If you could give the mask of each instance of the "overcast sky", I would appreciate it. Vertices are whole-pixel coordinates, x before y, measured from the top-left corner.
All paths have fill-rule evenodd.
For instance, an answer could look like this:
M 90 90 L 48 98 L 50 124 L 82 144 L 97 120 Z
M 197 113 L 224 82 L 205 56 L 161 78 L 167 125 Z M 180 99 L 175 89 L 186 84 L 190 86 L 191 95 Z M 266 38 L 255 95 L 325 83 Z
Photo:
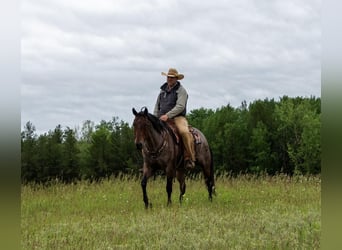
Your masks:
M 181 82 L 189 93 L 188 110 L 197 109 L 202 107 L 215 109 L 229 104 L 236 108 L 245 100 L 249 103 L 258 99 L 273 98 L 277 101 L 282 95 L 311 97 L 321 97 L 321 0 L 221 0 L 205 1 L 189 0 L 185 1 L 175 0 L 84 0 L 80 1 L 60 0 L 21 0 L 22 28 L 21 59 L 22 82 L 21 89 L 21 107 L 22 129 L 27 121 L 31 121 L 35 126 L 39 134 L 52 130 L 59 124 L 73 128 L 82 125 L 85 120 L 90 120 L 97 124 L 102 120 L 110 121 L 113 116 L 131 124 L 133 117 L 131 110 L 133 106 L 138 110 L 145 105 L 152 112 L 161 85 L 165 82 L 165 77 L 160 74 L 173 67 L 186 76 Z

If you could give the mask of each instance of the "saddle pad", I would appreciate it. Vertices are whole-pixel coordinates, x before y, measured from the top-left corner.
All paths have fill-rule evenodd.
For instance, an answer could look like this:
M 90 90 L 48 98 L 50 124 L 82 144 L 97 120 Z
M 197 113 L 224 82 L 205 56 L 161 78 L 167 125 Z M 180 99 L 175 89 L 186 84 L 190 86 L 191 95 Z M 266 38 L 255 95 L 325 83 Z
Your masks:
M 200 135 L 198 133 L 197 129 L 193 128 L 194 127 L 189 126 L 189 130 L 190 132 L 193 136 L 195 144 L 201 144 L 202 142 Z

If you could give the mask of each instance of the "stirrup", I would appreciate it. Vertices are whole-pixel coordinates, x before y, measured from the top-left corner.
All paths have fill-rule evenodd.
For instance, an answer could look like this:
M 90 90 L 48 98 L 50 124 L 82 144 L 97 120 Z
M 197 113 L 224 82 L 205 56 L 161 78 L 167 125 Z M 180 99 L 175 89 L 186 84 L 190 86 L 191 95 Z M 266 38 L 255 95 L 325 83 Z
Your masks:
M 195 163 L 191 160 L 186 160 L 185 163 L 185 167 L 186 169 L 190 169 L 190 170 L 194 169 L 195 165 Z

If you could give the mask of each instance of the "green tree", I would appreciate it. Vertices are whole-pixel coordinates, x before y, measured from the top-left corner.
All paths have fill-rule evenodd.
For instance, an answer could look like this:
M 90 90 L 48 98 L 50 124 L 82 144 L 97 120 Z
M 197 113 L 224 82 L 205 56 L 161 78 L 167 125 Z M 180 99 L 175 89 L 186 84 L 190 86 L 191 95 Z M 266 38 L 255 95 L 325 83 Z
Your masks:
M 241 108 L 236 109 L 234 113 L 235 119 L 230 122 L 225 124 L 224 127 L 223 142 L 224 142 L 223 146 L 226 150 L 224 151 L 222 156 L 227 165 L 226 170 L 230 172 L 238 174 L 239 173 L 248 171 L 248 161 L 249 157 L 248 152 L 249 136 L 249 132 L 247 128 L 247 111 L 243 105 Z
M 298 127 L 300 127 L 299 132 L 295 134 L 296 139 L 293 143 L 289 142 L 287 145 L 288 149 L 287 149 L 290 159 L 294 166 L 294 172 L 299 173 L 305 174 L 310 173 L 316 173 L 320 172 L 320 161 L 321 157 L 320 138 L 320 115 L 315 112 L 310 104 L 308 100 L 304 100 L 304 101 L 296 106 L 295 112 L 297 113 L 296 118 L 296 122 Z
M 249 151 L 250 157 L 249 161 L 251 166 L 249 167 L 252 172 L 265 171 L 270 174 L 274 174 L 280 171 L 282 165 L 281 165 L 279 157 L 279 153 L 280 151 L 278 141 L 278 133 L 277 131 L 278 127 L 278 123 L 275 117 L 275 111 L 276 103 L 273 98 L 270 100 L 266 98 L 265 100 L 257 100 L 249 104 L 248 117 L 248 130 L 250 134 L 250 138 Z
M 89 120 L 85 120 L 82 125 L 80 139 L 77 144 L 78 150 L 79 168 L 80 172 L 79 174 L 80 178 L 85 179 L 86 179 L 90 176 L 92 176 L 93 172 L 91 165 L 91 161 L 90 150 L 92 139 L 92 135 L 95 131 L 96 130 L 94 122 L 93 122 Z
M 90 143 L 91 141 L 91 136 L 94 131 L 95 131 L 95 127 L 94 122 L 90 121 L 91 120 L 88 120 L 84 121 L 82 126 L 81 131 L 80 141 Z
M 37 175 L 37 136 L 35 132 L 36 130 L 34 125 L 29 121 L 28 121 L 24 127 L 24 131 L 21 132 L 21 181 L 24 182 L 34 181 L 36 179 Z
M 51 151 L 50 146 L 51 142 L 49 141 L 51 140 L 50 136 L 45 133 L 45 134 L 40 135 L 38 138 L 37 144 L 38 160 L 37 158 L 38 164 L 38 174 L 36 177 L 35 181 L 38 182 L 46 182 L 51 179 L 50 166 L 51 165 L 50 154 Z
M 279 122 L 278 133 L 278 140 L 280 147 L 282 150 L 280 153 L 283 160 L 283 170 L 287 173 L 310 173 L 312 169 L 320 170 L 320 123 L 319 114 L 317 114 L 317 108 L 314 108 L 310 100 L 303 98 L 293 98 L 283 97 L 280 102 L 276 107 L 275 114 L 276 112 L 276 118 Z
M 107 177 L 110 171 L 109 171 L 108 167 L 110 163 L 110 147 L 111 149 L 110 134 L 111 134 L 109 130 L 106 122 L 102 122 L 98 127 L 97 125 L 96 132 L 92 133 L 91 140 L 91 144 L 89 148 L 90 157 L 90 161 L 88 174 L 90 174 L 90 178 L 94 178 L 97 180 L 100 178 Z
M 235 118 L 235 112 L 234 108 L 229 105 L 216 109 L 213 115 L 210 115 L 203 123 L 203 127 L 202 131 L 205 135 L 212 150 L 214 161 L 215 169 L 218 171 L 223 171 L 227 170 L 228 166 L 228 162 L 226 162 L 226 158 L 224 157 L 227 153 L 227 145 L 224 137 L 225 125 L 232 122 Z
M 249 169 L 250 169 L 252 173 L 268 172 L 270 168 L 273 170 L 271 163 L 271 148 L 269 140 L 268 131 L 266 125 L 261 121 L 259 121 L 256 126 L 256 127 L 252 129 L 252 134 L 250 138 L 249 148 L 251 157 L 250 161 L 250 165 Z
M 190 125 L 199 129 L 202 130 L 204 129 L 204 124 L 205 120 L 209 117 L 214 114 L 214 111 L 210 109 L 200 108 L 201 109 L 197 109 L 190 111 L 190 112 L 187 116 L 187 117 L 189 124 Z
M 129 124 L 122 121 L 121 121 L 119 129 L 120 139 L 119 147 L 121 156 L 122 166 L 121 170 L 125 172 L 137 173 L 140 168 L 142 163 L 142 159 L 141 155 L 137 149 L 136 148 L 134 142 L 134 137 L 133 128 L 129 127 Z
M 80 168 L 79 165 L 79 160 L 78 155 L 80 151 L 77 145 L 77 142 L 74 131 L 68 127 L 64 130 L 63 136 L 63 140 L 64 139 L 62 151 L 63 155 L 62 162 L 62 172 L 61 174 L 64 181 L 69 182 L 79 177 Z
M 303 162 L 300 168 L 303 173 L 307 173 L 316 174 L 321 173 L 321 133 L 320 135 L 321 127 L 320 114 L 313 113 L 309 113 L 303 117 L 303 121 L 304 127 L 302 137 L 302 143 L 299 150 L 302 152 Z
M 59 123 L 54 130 L 55 131 L 49 131 L 48 136 L 48 143 L 47 147 L 48 151 L 48 162 L 49 176 L 53 178 L 63 179 L 62 178 L 63 169 L 62 162 L 62 158 L 63 150 L 62 152 L 63 133 L 61 125 Z
M 242 148 L 246 146 L 244 145 L 245 141 L 244 136 L 242 131 L 246 129 L 243 119 L 238 117 L 246 112 L 244 111 L 235 109 L 229 105 L 219 108 L 203 122 L 203 132 L 206 136 L 213 153 L 215 167 L 217 171 L 228 171 L 237 172 L 244 171 L 246 166 L 242 156 Z

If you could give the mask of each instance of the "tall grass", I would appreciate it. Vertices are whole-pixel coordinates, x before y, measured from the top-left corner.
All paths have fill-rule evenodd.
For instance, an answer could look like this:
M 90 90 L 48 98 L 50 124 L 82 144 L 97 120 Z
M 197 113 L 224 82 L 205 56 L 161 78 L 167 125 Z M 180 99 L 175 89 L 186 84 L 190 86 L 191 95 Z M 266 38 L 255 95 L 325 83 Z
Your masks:
M 178 202 L 179 186 L 175 181 L 173 192 L 173 205 L 166 207 L 166 181 L 162 176 L 148 182 L 148 194 L 153 205 L 152 209 L 145 210 L 143 203 L 139 179 L 123 176 L 119 178 L 107 180 L 97 183 L 81 182 L 69 185 L 58 183 L 49 186 L 29 185 L 22 186 L 22 214 L 21 223 L 22 239 L 21 243 L 22 249 L 319 249 L 321 232 L 321 177 L 312 177 L 297 176 L 292 178 L 283 175 L 254 177 L 249 175 L 242 175 L 236 178 L 230 176 L 217 178 L 216 183 L 217 197 L 215 195 L 212 203 L 208 201 L 208 196 L 203 179 L 187 180 L 187 191 L 181 206 Z

